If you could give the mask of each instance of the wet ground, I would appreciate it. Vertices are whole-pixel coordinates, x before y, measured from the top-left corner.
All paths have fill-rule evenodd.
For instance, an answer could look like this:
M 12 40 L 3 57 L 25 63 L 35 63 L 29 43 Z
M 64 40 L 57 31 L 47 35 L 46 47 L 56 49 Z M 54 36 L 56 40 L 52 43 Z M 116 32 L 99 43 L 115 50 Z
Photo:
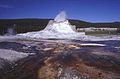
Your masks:
M 31 53 L 35 53 L 32 55 L 30 55 L 26 57 L 14 62 L 10 62 L 1 58 L 0 59 L 0 63 L 2 63 L 2 67 L 0 69 L 0 79 L 120 79 L 120 42 L 119 40 L 105 41 L 89 41 L 69 40 L 70 41 L 62 40 L 43 40 L 39 41 L 27 40 L 3 40 L 1 41 L 0 42 L 0 49 L 11 50 L 18 51 L 16 52 Z M 80 44 L 84 44 L 85 43 L 92 43 L 105 44 L 105 46 L 83 46 Z

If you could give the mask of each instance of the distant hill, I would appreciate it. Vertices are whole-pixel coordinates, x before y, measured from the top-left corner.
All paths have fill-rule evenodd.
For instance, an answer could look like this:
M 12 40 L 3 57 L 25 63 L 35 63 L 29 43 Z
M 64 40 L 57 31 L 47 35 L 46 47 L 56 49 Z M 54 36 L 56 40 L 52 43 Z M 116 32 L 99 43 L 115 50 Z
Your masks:
M 49 21 L 50 20 L 52 19 L 42 19 L 30 18 L 26 18 L 24 19 L 0 19 L 0 34 L 4 34 L 7 33 L 7 29 L 9 28 L 13 28 L 17 33 L 23 33 L 33 31 L 37 31 L 41 30 L 45 28 Z M 120 28 L 120 22 L 106 23 L 92 23 L 84 21 L 78 20 L 72 20 L 70 19 L 69 21 L 71 24 L 76 26 L 76 28 L 80 28 L 93 27 L 109 27 L 114 28 L 112 27 Z

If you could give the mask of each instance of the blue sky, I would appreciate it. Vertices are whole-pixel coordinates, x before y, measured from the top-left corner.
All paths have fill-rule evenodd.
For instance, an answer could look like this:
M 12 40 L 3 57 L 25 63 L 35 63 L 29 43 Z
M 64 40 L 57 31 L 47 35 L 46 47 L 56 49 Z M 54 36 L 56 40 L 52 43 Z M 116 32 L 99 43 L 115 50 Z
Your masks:
M 25 18 L 54 18 L 59 12 L 63 10 L 66 11 L 67 14 L 69 19 L 75 19 L 82 20 L 90 22 L 111 22 L 120 21 L 120 0 L 0 0 L 0 19 L 4 19 Z

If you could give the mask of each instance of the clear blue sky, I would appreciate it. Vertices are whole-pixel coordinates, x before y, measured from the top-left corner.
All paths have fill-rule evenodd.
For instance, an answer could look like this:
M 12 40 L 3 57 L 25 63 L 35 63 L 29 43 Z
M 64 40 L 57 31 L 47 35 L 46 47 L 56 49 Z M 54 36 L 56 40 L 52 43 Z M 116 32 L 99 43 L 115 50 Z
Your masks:
M 67 14 L 69 19 L 75 19 L 82 20 L 90 22 L 109 22 L 120 21 L 120 0 L 0 0 L 0 19 L 15 18 L 54 18 L 57 14 L 58 13 L 62 10 L 66 11 Z

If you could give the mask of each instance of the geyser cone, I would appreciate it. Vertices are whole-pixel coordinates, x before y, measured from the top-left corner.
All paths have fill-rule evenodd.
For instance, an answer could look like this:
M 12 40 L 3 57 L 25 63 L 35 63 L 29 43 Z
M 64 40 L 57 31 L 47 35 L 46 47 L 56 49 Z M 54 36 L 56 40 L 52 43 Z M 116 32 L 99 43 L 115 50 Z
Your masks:
M 44 30 L 36 32 L 31 32 L 23 34 L 19 34 L 27 37 L 36 38 L 47 38 L 45 39 L 49 38 L 53 38 L 58 39 L 59 38 L 63 39 L 68 38 L 72 38 L 70 39 L 77 37 L 79 35 L 81 35 L 81 33 L 78 34 L 75 30 L 72 29 L 75 29 L 75 26 L 72 26 L 66 18 L 67 18 L 66 15 L 67 14 L 63 11 L 61 12 L 56 16 L 54 20 L 50 20 L 48 24 Z M 83 33 L 82 34 L 83 36 Z

